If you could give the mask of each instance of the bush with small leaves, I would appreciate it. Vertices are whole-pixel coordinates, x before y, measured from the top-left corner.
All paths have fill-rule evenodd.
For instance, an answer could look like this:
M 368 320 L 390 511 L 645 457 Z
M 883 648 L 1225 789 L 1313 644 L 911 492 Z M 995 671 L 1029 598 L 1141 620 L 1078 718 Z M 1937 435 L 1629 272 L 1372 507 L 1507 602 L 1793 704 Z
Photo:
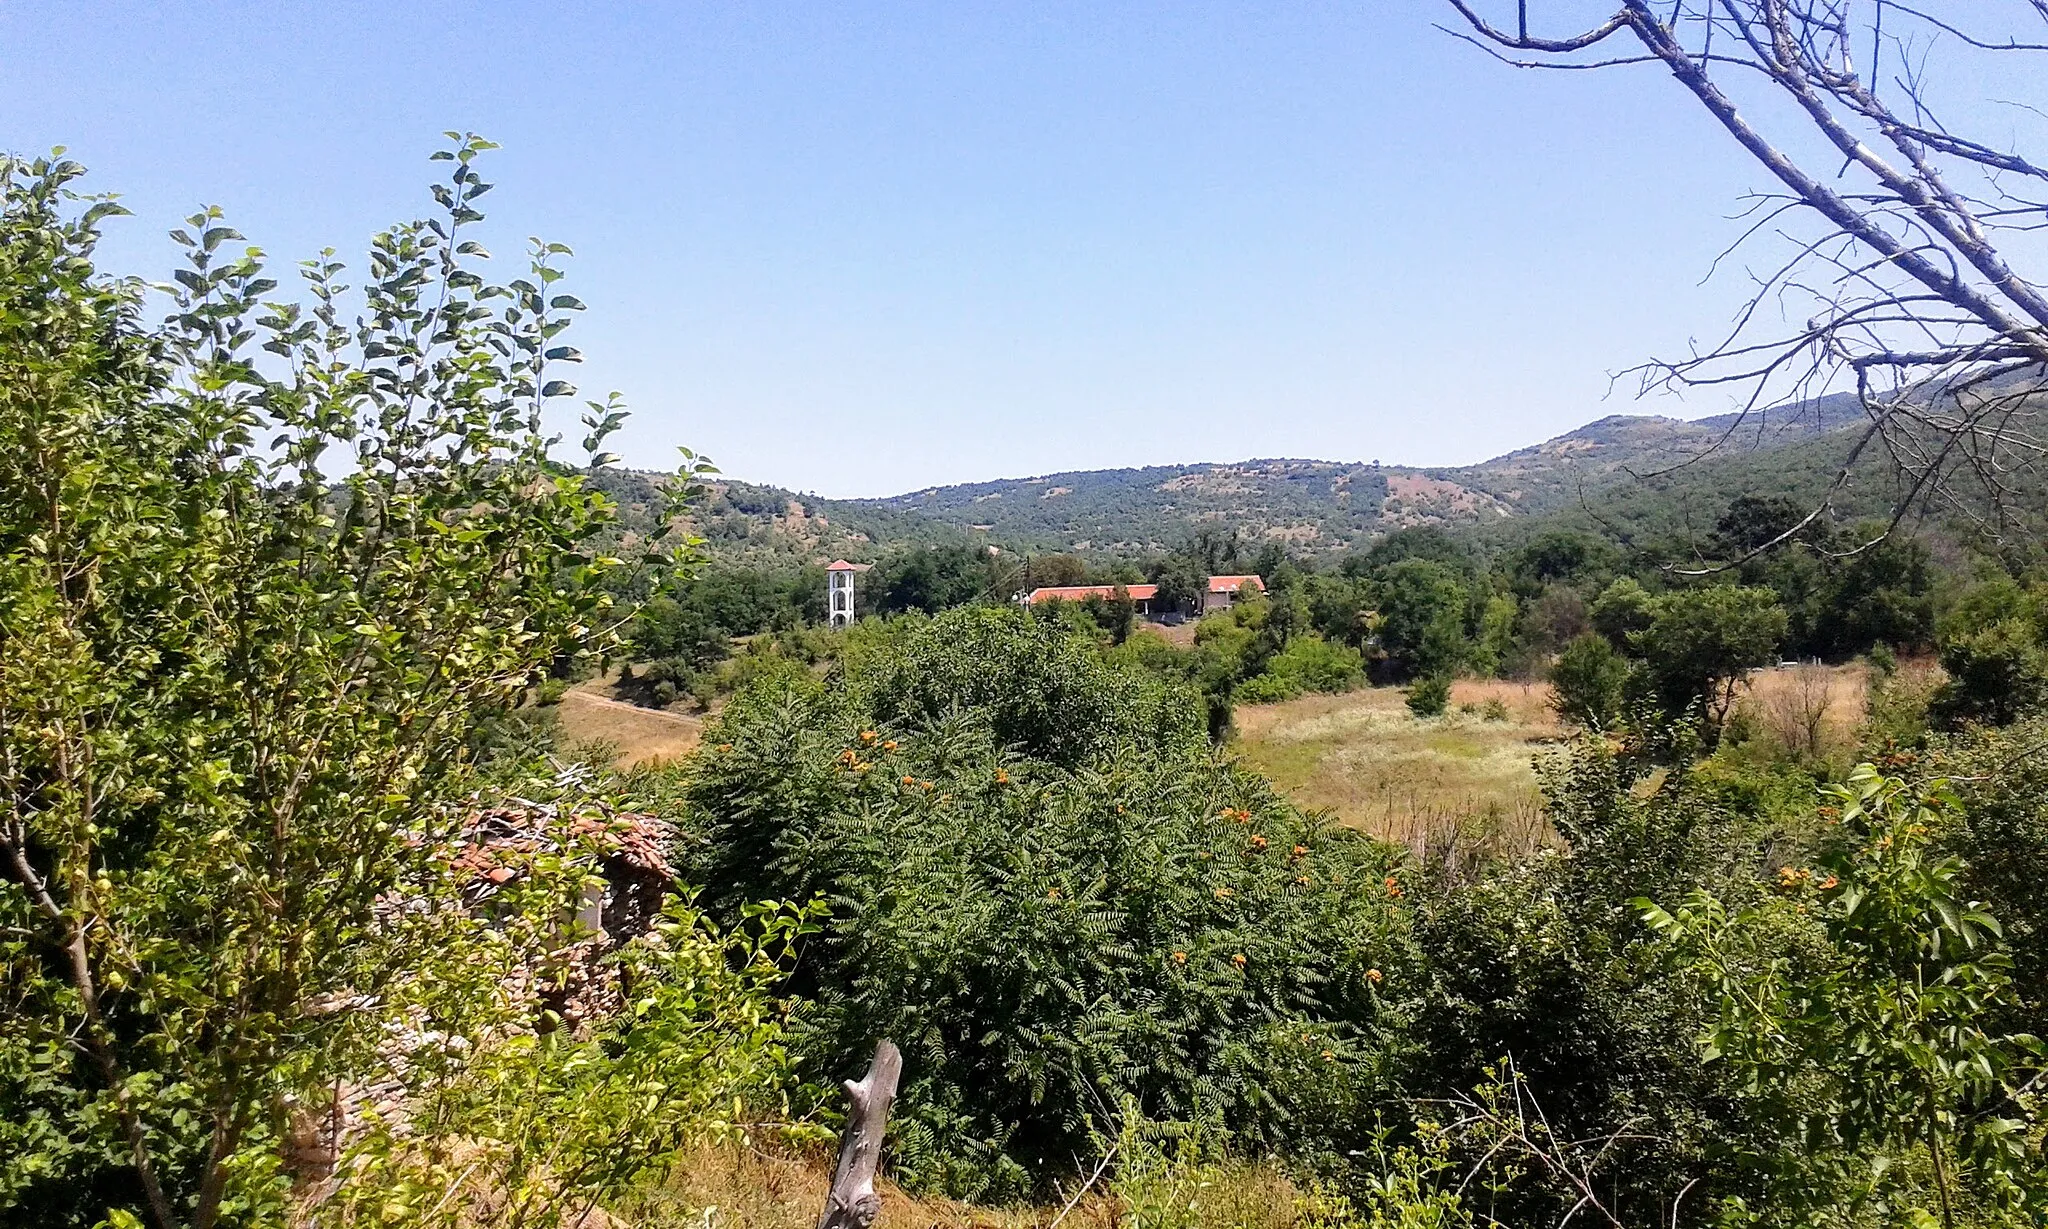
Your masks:
M 1418 718 L 1431 718 L 1443 715 L 1448 707 L 1451 681 L 1447 675 L 1431 675 L 1416 681 L 1408 687 L 1405 702 L 1409 710 Z
M 73 195 L 75 163 L 0 157 L 0 787 L 11 803 L 0 823 L 0 1203 L 12 1221 L 56 1228 L 143 1219 L 163 1228 L 282 1221 L 281 1141 L 295 1102 L 361 1072 L 391 1015 L 378 992 L 443 949 L 398 939 L 378 914 L 472 802 L 479 734 L 553 671 L 599 659 L 618 647 L 618 618 L 600 581 L 621 563 L 581 549 L 613 521 L 613 506 L 552 455 L 545 417 L 575 390 L 559 373 L 578 356 L 560 334 L 582 304 L 559 288 L 561 244 L 535 244 L 521 276 L 495 283 L 473 238 L 485 141 L 454 134 L 436 215 L 376 235 L 359 293 L 331 254 L 304 265 L 298 294 L 282 293 L 254 250 L 210 208 L 171 234 L 186 251 L 162 325 L 145 324 L 142 283 L 100 274 L 93 253 L 113 200 Z M 591 461 L 625 413 L 612 401 L 589 415 Z M 668 562 L 665 534 L 641 543 L 644 563 Z
M 1553 691 L 1552 707 L 1565 721 L 1596 732 L 1612 727 L 1621 714 L 1631 666 L 1604 636 L 1588 632 L 1570 643 L 1551 668 L 1550 679 Z
M 1090 635 L 1059 642 L 1023 613 L 974 608 L 909 627 L 875 661 L 830 679 L 776 676 L 737 696 L 711 726 L 686 778 L 687 869 L 721 910 L 758 898 L 831 900 L 834 913 L 791 983 L 803 1000 L 792 1040 L 817 1075 L 851 1069 L 880 1034 L 901 1044 L 908 1062 L 896 1128 L 898 1173 L 913 1183 L 982 1198 L 1046 1194 L 1107 1125 L 1099 1107 L 1127 1095 L 1163 1119 L 1215 1118 L 1237 1146 L 1341 1155 L 1370 1097 L 1384 1088 L 1383 1032 L 1399 1017 L 1406 956 L 1397 850 L 1291 808 L 1266 782 L 1210 750 L 1197 696 L 1103 659 Z

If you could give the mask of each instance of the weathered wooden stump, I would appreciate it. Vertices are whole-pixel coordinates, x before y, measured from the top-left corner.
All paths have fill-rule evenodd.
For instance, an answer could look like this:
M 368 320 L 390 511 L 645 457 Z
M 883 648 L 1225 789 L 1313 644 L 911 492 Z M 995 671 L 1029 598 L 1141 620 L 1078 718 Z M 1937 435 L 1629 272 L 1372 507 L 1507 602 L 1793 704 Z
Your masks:
M 874 1184 L 889 1113 L 900 1080 L 902 1061 L 899 1049 L 887 1039 L 879 1041 L 867 1073 L 860 1081 L 842 1082 L 849 1099 L 849 1111 L 836 1167 L 818 1229 L 871 1229 L 882 1204 Z

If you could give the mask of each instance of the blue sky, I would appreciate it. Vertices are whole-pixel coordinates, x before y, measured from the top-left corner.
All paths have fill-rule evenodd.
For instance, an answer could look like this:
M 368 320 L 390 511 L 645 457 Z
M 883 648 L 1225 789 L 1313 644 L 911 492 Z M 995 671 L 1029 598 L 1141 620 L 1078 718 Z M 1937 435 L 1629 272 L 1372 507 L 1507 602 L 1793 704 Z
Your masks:
M 1282 455 L 1446 465 L 1483 459 L 1610 412 L 1714 413 L 1721 399 L 1633 401 L 1607 374 L 1717 331 L 1742 297 L 1738 274 L 1698 283 L 1737 228 L 1727 217 L 1759 174 L 1658 73 L 1518 74 L 1430 27 L 1445 14 L 1433 0 L 1204 4 L 1004 3 L 137 5 L 14 1 L 0 6 L 0 145 L 25 153 L 63 143 L 134 210 L 103 251 L 110 267 L 162 277 L 173 253 L 163 233 L 194 205 L 213 202 L 281 262 L 333 245 L 350 256 L 381 223 L 421 213 L 440 131 L 473 128 L 506 146 L 486 166 L 495 252 L 511 257 L 529 232 L 574 246 L 569 285 L 591 308 L 576 330 L 585 393 L 620 389 L 636 413 L 619 446 L 630 463 L 663 468 L 688 443 L 733 475 L 833 495 L 879 495 L 926 485 L 1073 469 Z

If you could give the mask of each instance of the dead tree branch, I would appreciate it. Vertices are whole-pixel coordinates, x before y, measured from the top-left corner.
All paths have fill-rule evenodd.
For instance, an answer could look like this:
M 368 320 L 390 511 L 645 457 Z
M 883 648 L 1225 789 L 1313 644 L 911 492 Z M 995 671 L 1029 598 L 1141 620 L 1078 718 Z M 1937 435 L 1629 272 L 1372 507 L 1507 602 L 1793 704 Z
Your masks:
M 901 1077 L 902 1057 L 896 1045 L 885 1039 L 879 1042 L 867 1073 L 861 1080 L 842 1083 L 849 1100 L 847 1121 L 842 1136 L 839 1155 L 818 1229 L 871 1229 L 882 1204 L 874 1184 L 890 1109 Z
M 2048 53 L 2048 41 L 1981 27 L 1994 20 L 2048 25 L 2048 0 L 2024 0 L 1995 14 L 1984 4 L 1950 16 L 1938 0 L 1621 0 L 1605 20 L 1560 33 L 1532 32 L 1528 0 L 1517 0 L 1512 24 L 1489 18 L 1480 0 L 1445 0 L 1463 24 L 1453 35 L 1519 67 L 1594 69 L 1654 61 L 1785 190 L 1757 197 L 1768 210 L 1733 245 L 1783 242 L 1787 252 L 1754 281 L 1752 295 L 1720 342 L 1679 359 L 1654 359 L 1634 370 L 1645 391 L 1742 387 L 1735 420 L 1853 386 L 1869 423 L 1810 519 L 1824 518 L 1873 442 L 1914 499 L 1943 508 L 1995 537 L 2009 525 L 2020 474 L 2042 461 L 2041 413 L 2048 408 L 2048 291 L 2015 268 L 2014 258 L 2038 253 L 2022 236 L 2048 228 L 2048 205 L 2018 189 L 2048 181 L 2048 161 L 2000 142 L 1959 132 L 1937 115 L 1929 82 L 1947 72 L 1967 76 L 1970 58 Z M 1715 452 L 1737 434 L 1732 426 L 1700 454 Z M 1742 562 L 1723 560 L 1702 570 L 1724 570 Z

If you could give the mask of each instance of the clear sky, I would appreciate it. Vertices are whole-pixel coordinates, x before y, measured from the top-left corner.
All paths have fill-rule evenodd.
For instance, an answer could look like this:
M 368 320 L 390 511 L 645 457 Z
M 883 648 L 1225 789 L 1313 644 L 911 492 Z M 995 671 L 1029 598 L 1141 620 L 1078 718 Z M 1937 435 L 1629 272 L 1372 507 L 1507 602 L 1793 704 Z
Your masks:
M 1607 374 L 1720 329 L 1742 295 L 1741 272 L 1699 285 L 1715 253 L 1739 231 L 1727 217 L 1759 173 L 1657 72 L 1519 74 L 1430 27 L 1446 13 L 1434 0 L 1259 3 L 871 3 L 157 5 L 9 0 L 0 4 L 0 146 L 31 154 L 62 142 L 135 211 L 103 250 L 111 267 L 162 278 L 173 256 L 164 232 L 195 204 L 214 203 L 282 263 L 331 245 L 353 255 L 380 224 L 421 213 L 441 129 L 475 129 L 506 146 L 486 164 L 495 252 L 511 257 L 529 232 L 575 247 L 568 286 L 591 306 L 576 331 L 585 393 L 621 389 L 636 413 L 618 448 L 632 464 L 666 468 L 678 443 L 707 452 L 728 474 L 831 495 L 878 495 L 929 485 L 1064 470 L 1279 455 L 1443 465 L 1480 460 L 1611 412 L 1713 413 L 1721 400 L 1634 402 Z

